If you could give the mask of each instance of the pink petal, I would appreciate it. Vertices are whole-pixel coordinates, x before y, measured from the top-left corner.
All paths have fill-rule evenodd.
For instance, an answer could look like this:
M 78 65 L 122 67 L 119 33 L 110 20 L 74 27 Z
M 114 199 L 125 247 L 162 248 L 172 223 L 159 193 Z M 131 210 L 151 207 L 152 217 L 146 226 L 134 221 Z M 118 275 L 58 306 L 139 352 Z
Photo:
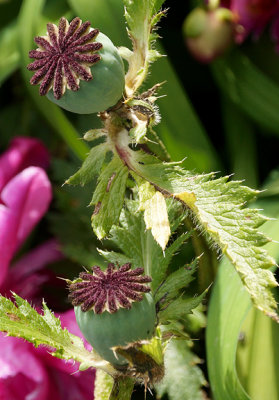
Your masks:
M 38 293 L 42 285 L 49 280 L 49 274 L 41 270 L 49 264 L 60 260 L 64 258 L 63 254 L 59 250 L 59 243 L 54 239 L 50 239 L 39 246 L 22 257 L 13 265 L 1 287 L 1 293 L 7 297 L 10 297 L 11 291 L 15 292 L 22 297 L 28 300 L 36 303 L 35 297 Z M 38 303 L 41 304 L 41 298 Z
M 2 334 L 0 334 L 0 400 L 24 400 L 28 399 L 37 400 L 48 400 L 48 390 L 49 382 L 47 372 L 44 366 L 38 358 L 34 354 L 32 345 L 20 339 L 11 337 L 6 337 Z
M 44 145 L 38 140 L 33 138 L 23 137 L 15 137 L 11 142 L 9 149 L 1 155 L 0 160 L 0 192 L 8 181 L 21 171 L 26 168 L 30 166 L 38 166 L 46 169 L 49 164 L 49 157 L 48 152 Z
M 95 371 L 91 370 L 87 370 L 82 372 L 79 372 L 72 374 L 60 371 L 51 370 L 50 375 L 52 375 L 55 380 L 56 384 L 56 389 L 59 394 L 58 400 L 94 400 L 94 389 Z M 52 394 L 47 400 L 54 400 Z
M 36 354 L 40 354 L 40 358 L 44 361 L 44 364 L 48 366 L 49 374 L 53 376 L 51 380 L 55 385 L 54 391 L 59 393 L 58 400 L 77 400 L 81 399 L 86 400 L 92 400 L 93 398 L 95 371 L 92 369 L 80 372 L 78 369 L 79 365 L 70 361 L 65 361 L 51 356 L 45 348 L 40 347 L 36 350 Z M 64 329 L 66 327 L 72 334 L 82 337 L 82 335 L 76 322 L 75 317 L 74 310 L 72 309 L 68 311 L 60 314 L 61 325 Z M 88 350 L 91 351 L 91 346 L 86 343 L 85 345 Z M 48 400 L 55 400 L 52 395 Z
M 279 7 L 279 3 L 278 0 L 259 0 L 253 3 L 251 0 L 232 0 L 230 6 L 231 11 L 233 11 L 237 17 L 238 21 L 237 22 L 244 28 L 244 32 L 239 32 L 236 36 L 236 42 L 241 43 L 251 32 L 256 38 L 261 34 L 265 27 L 271 20 L 278 11 Z
M 0 215 L 0 285 L 3 283 L 9 264 L 15 252 L 25 239 L 47 210 L 51 200 L 51 185 L 45 172 L 41 168 L 35 167 L 29 167 L 16 176 L 6 185 L 1 194 Z
M 43 269 L 46 265 L 60 260 L 64 258 L 63 254 L 60 252 L 59 247 L 60 247 L 58 241 L 54 239 L 50 239 L 34 249 L 24 256 L 18 261 L 13 265 L 9 273 L 9 277 L 15 282 L 21 281 L 30 275 Z

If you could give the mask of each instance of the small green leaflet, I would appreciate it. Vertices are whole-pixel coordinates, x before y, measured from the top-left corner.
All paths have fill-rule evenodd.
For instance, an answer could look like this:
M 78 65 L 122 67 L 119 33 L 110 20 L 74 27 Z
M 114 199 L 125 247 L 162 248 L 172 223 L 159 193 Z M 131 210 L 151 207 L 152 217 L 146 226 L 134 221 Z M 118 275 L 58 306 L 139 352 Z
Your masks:
M 164 278 L 169 264 L 173 256 L 183 244 L 188 240 L 192 232 L 183 234 L 173 241 L 171 245 L 167 247 L 164 253 L 153 237 L 150 231 L 146 231 L 144 220 L 141 212 L 138 211 L 139 207 L 139 203 L 134 200 L 126 200 L 125 205 L 127 206 L 122 211 L 120 218 L 120 222 L 119 226 L 114 226 L 111 231 L 111 241 L 123 252 L 100 252 L 104 257 L 111 262 L 117 261 L 122 263 L 131 262 L 134 267 L 144 267 L 145 273 L 152 277 L 152 290 L 156 291 L 157 287 L 161 284 Z M 174 232 L 181 221 L 181 205 L 168 199 L 167 204 L 170 221 L 171 231 Z
M 134 172 L 154 185 L 166 195 L 174 196 L 181 201 L 191 210 L 193 219 L 202 232 L 206 234 L 220 247 L 222 251 L 232 262 L 238 272 L 256 307 L 277 321 L 279 321 L 276 311 L 277 305 L 271 292 L 271 288 L 277 286 L 277 282 L 269 268 L 276 265 L 275 260 L 267 254 L 266 250 L 260 247 L 271 241 L 262 233 L 257 230 L 267 219 L 259 214 L 258 210 L 245 208 L 246 203 L 259 193 L 243 185 L 237 181 L 229 181 L 229 177 L 214 179 L 214 174 L 196 175 L 182 169 L 178 163 L 160 163 L 157 158 L 139 151 L 130 153 L 129 166 Z
M 96 205 L 92 217 L 92 227 L 98 239 L 104 238 L 109 232 L 113 224 L 117 224 L 118 222 L 120 213 L 123 205 L 127 179 L 128 179 L 128 169 L 122 162 L 116 154 L 110 162 L 101 173 L 98 179 L 98 183 L 91 202 L 90 205 Z
M 112 370 L 109 363 L 101 359 L 92 352 L 87 351 L 84 347 L 83 341 L 78 337 L 72 334 L 66 329 L 62 329 L 60 320 L 49 310 L 45 303 L 43 303 L 43 315 L 39 314 L 27 301 L 14 294 L 15 304 L 10 300 L 0 295 L 0 331 L 5 332 L 10 336 L 20 337 L 34 344 L 36 347 L 42 344 L 48 346 L 51 350 L 53 356 L 67 360 L 71 359 L 80 363 L 80 369 L 86 369 L 91 367 L 96 368 L 101 368 L 108 372 Z
M 163 12 L 157 13 L 162 5 L 163 1 L 159 0 L 124 0 L 125 12 L 125 17 L 129 27 L 128 32 L 133 44 L 133 56 L 130 55 L 128 59 L 129 63 L 129 69 L 126 78 L 126 93 L 131 97 L 141 85 L 147 75 L 149 64 L 161 55 L 156 50 L 152 49 L 152 41 L 157 37 L 152 34 L 152 30 L 163 14 Z
M 197 269 L 198 265 L 198 258 L 196 258 L 191 264 L 180 268 L 174 272 L 170 274 L 164 282 L 159 288 L 156 292 L 155 297 L 155 302 L 159 301 L 163 296 L 165 301 L 169 301 L 175 299 L 180 294 L 181 290 L 185 288 L 190 282 L 194 280 L 193 275 Z
M 67 184 L 74 185 L 84 185 L 89 183 L 99 174 L 98 181 L 90 206 L 95 206 L 91 221 L 93 230 L 99 239 L 103 239 L 109 232 L 113 224 L 117 224 L 122 207 L 126 188 L 126 184 L 128 177 L 128 169 L 123 163 L 117 155 L 113 155 L 111 161 L 102 169 L 104 163 L 108 152 L 110 151 L 110 147 L 108 143 L 104 142 L 93 147 L 90 151 L 86 159 L 79 170 L 66 181 Z M 92 132 L 94 137 L 94 132 Z
M 65 183 L 73 185 L 79 185 L 83 186 L 88 183 L 94 179 L 94 177 L 98 175 L 105 159 L 106 154 L 109 150 L 108 143 L 101 143 L 91 149 L 87 157 L 83 163 L 81 167 L 74 175 L 67 179 Z
M 161 324 L 167 324 L 171 321 L 184 321 L 188 314 L 191 314 L 194 309 L 199 306 L 206 294 L 207 290 L 200 295 L 195 297 L 185 298 L 181 296 L 175 300 L 171 301 L 166 308 L 159 312 L 159 319 Z
M 161 399 L 164 394 L 168 395 L 169 400 L 176 400 L 180 399 L 187 400 L 202 400 L 206 398 L 202 390 L 202 386 L 206 385 L 206 382 L 201 370 L 197 365 L 200 361 L 197 356 L 192 353 L 190 347 L 190 343 L 184 340 L 173 340 L 166 346 L 165 357 L 165 375 L 163 379 L 160 383 L 155 385 L 158 399 Z

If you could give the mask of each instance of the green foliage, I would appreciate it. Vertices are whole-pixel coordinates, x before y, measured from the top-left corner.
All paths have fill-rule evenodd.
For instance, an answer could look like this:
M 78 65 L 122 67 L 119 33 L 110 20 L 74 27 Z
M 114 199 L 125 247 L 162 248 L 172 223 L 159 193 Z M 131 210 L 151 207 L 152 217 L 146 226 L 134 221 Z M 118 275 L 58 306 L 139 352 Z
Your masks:
M 234 50 L 231 54 L 216 61 L 213 65 L 213 70 L 216 81 L 226 96 L 229 96 L 232 101 L 251 118 L 274 133 L 278 135 L 279 117 L 278 113 L 279 101 L 279 88 L 277 84 L 261 71 L 258 67 L 253 64 L 247 56 L 238 50 Z
M 20 66 L 34 105 L 76 156 L 85 161 L 78 172 L 70 177 L 66 183 L 83 186 L 93 181 L 94 194 L 91 204 L 95 206 L 92 218 L 93 229 L 99 239 L 110 237 L 110 242 L 105 242 L 106 251 L 98 250 L 109 261 L 121 263 L 132 262 L 133 266 L 144 266 L 146 273 L 152 276 L 152 290 L 158 302 L 162 301 L 159 317 L 167 335 L 185 336 L 186 322 L 192 309 L 198 306 L 206 294 L 194 297 L 182 292 L 192 281 L 199 259 L 179 269 L 169 268 L 172 258 L 193 232 L 184 233 L 180 223 L 185 219 L 190 230 L 189 215 L 198 228 L 193 237 L 194 246 L 199 240 L 200 231 L 210 240 L 205 250 L 212 254 L 210 247 L 218 247 L 229 259 L 238 272 L 239 277 L 228 260 L 223 260 L 211 300 L 207 335 L 208 361 L 212 393 L 216 400 L 249 399 L 237 376 L 235 362 L 239 332 L 247 311 L 251 308 L 250 298 L 243 288 L 244 284 L 256 306 L 277 321 L 276 304 L 270 290 L 277 285 L 270 269 L 276 263 L 261 246 L 270 242 L 258 229 L 266 220 L 257 210 L 244 208 L 258 193 L 226 178 L 214 179 L 214 174 L 196 175 L 181 168 L 180 163 L 164 163 L 157 159 L 127 144 L 128 159 L 122 159 L 113 141 L 99 142 L 105 130 L 93 131 L 84 139 L 98 139 L 87 158 L 88 146 L 83 142 L 76 140 L 79 136 L 76 129 L 81 120 L 70 121 L 67 115 L 38 95 L 38 90 L 29 86 L 29 73 L 26 69 L 28 50 L 33 47 L 32 37 L 45 29 L 46 16 L 56 19 L 69 10 L 65 2 L 37 0 L 23 0 L 18 23 L 7 24 L 0 32 L 0 85 Z M 247 152 L 256 152 L 254 122 L 278 135 L 278 86 L 242 53 L 236 51 L 215 62 L 212 68 L 215 79 L 226 98 L 223 111 L 232 164 L 239 178 L 246 177 L 249 184 L 257 185 L 256 157 L 247 163 Z M 133 49 L 120 49 L 129 64 L 126 83 L 128 98 L 138 94 L 148 74 L 150 64 L 164 52 L 160 45 L 154 51 L 154 27 L 163 14 L 160 10 L 163 0 L 68 0 L 71 7 L 83 20 L 91 19 L 94 26 L 109 34 L 116 45 L 129 46 L 124 25 L 124 10 Z M 162 121 L 156 130 L 165 143 L 172 158 L 176 160 L 189 155 L 188 167 L 201 172 L 220 169 L 217 155 L 206 135 L 167 57 L 161 57 L 152 69 L 153 74 L 148 80 L 149 87 L 168 79 L 161 92 L 168 96 L 159 100 Z M 60 323 L 44 305 L 44 315 L 40 315 L 16 295 L 16 305 L 0 297 L 0 326 L 12 335 L 21 336 L 37 345 L 42 343 L 51 348 L 55 356 L 82 362 L 82 369 L 94 365 L 106 369 L 107 365 L 85 350 L 81 341 L 61 328 Z M 104 261 L 96 250 L 97 240 L 93 238 L 89 220 L 92 209 L 84 207 L 90 202 L 88 196 L 75 196 L 72 191 L 77 188 L 64 188 L 67 195 L 56 189 L 56 206 L 62 214 L 55 212 L 50 218 L 52 230 L 62 243 L 64 253 L 71 259 L 88 266 L 95 264 L 103 265 Z M 166 376 L 158 388 L 158 396 L 168 395 L 170 400 L 204 398 L 201 387 L 205 382 L 187 342 L 171 340 L 165 354 Z M 128 380 L 113 382 L 109 379 L 110 394 L 105 393 L 103 383 L 97 383 L 103 373 L 98 373 L 96 387 L 100 389 L 95 395 L 96 400 L 130 399 L 134 383 Z M 261 395 L 256 361 L 250 366 L 251 359 L 240 357 L 239 362 L 248 369 L 250 378 L 242 374 L 242 382 L 251 395 Z M 139 119 L 138 124 L 128 132 L 131 142 L 141 143 L 144 137 L 154 140 L 156 133 L 150 131 L 149 121 Z M 249 350 L 253 358 L 261 354 L 257 342 L 269 324 L 274 327 L 273 321 L 259 325 Z M 268 376 L 278 369 L 278 361 L 272 360 L 271 344 L 263 357 Z M 150 150 L 166 161 L 166 155 L 162 150 L 156 151 L 157 144 L 146 142 Z M 201 270 L 211 282 L 212 265 Z M 276 393 L 276 376 L 269 390 L 269 398 Z M 275 181 L 271 187 L 275 205 L 278 188 Z M 125 104 L 132 105 L 144 106 L 136 97 Z M 195 246 L 196 255 L 200 255 L 202 246 Z M 130 119 L 123 121 L 123 126 L 128 129 Z M 86 187 L 79 192 L 88 193 L 93 189 Z M 132 193 L 135 200 L 124 200 Z M 110 160 L 107 153 L 111 150 L 113 154 Z M 247 329 L 247 334 L 252 335 L 252 328 Z M 99 174 L 97 188 L 94 181 Z M 207 266 L 209 256 L 202 266 Z
M 96 205 L 92 217 L 92 226 L 96 236 L 100 239 L 104 238 L 109 232 L 113 224 L 117 224 L 123 204 L 126 187 L 126 183 L 128 176 L 128 169 L 116 155 L 101 173 L 98 179 L 98 183 L 91 202 L 90 205 Z
M 252 307 L 251 300 L 248 295 L 244 290 L 240 280 L 232 266 L 225 258 L 220 265 L 217 278 L 212 291 L 209 308 L 206 336 L 207 355 L 210 383 L 215 400 L 222 400 L 225 398 L 229 400 L 248 400 L 250 398 L 242 386 L 237 374 L 236 363 L 236 353 L 240 334 L 243 322 L 248 312 Z M 278 222 L 271 221 L 266 223 L 262 229 L 267 234 L 278 240 Z M 270 242 L 267 246 L 269 253 L 278 260 L 279 256 L 278 248 L 278 244 Z M 271 210 L 272 203 L 270 200 L 260 203 L 266 211 Z M 254 363 L 263 366 L 265 362 L 261 357 L 254 361 Z M 278 217 L 278 202 L 273 215 Z M 276 359 L 273 367 L 274 371 L 278 368 Z
M 91 352 L 87 351 L 84 347 L 83 341 L 78 337 L 72 334 L 66 329 L 62 329 L 60 320 L 49 310 L 45 303 L 43 303 L 43 315 L 39 314 L 29 303 L 18 296 L 14 293 L 15 304 L 10 300 L 0 295 L 0 330 L 8 333 L 9 336 L 21 337 L 37 346 L 43 344 L 50 348 L 52 356 L 69 360 L 71 359 L 81 363 L 81 369 L 93 367 L 93 368 L 100 367 L 106 369 L 106 362 L 100 359 Z
M 109 149 L 107 143 L 101 143 L 91 149 L 87 157 L 79 170 L 74 175 L 67 179 L 65 183 L 72 185 L 79 185 L 83 186 L 88 183 L 92 181 L 99 173 L 105 159 L 106 154 Z
M 14 23 L 10 24 L 0 31 L 0 86 L 17 68 L 19 64 L 18 38 L 17 25 Z
M 142 177 L 164 192 L 174 196 L 181 201 L 191 210 L 193 219 L 201 231 L 206 234 L 216 243 L 232 262 L 239 274 L 255 305 L 266 314 L 278 321 L 276 310 L 277 305 L 269 288 L 277 286 L 275 278 L 269 268 L 276 264 L 274 259 L 267 254 L 266 250 L 260 247 L 271 241 L 262 233 L 257 230 L 267 219 L 259 214 L 258 210 L 245 208 L 245 203 L 254 198 L 257 192 L 242 185 L 237 181 L 228 181 L 228 177 L 213 179 L 214 174 L 202 175 L 195 175 L 181 168 L 178 163 L 160 163 L 155 157 L 139 152 L 134 152 L 131 158 L 131 168 Z
M 161 398 L 164 394 L 168 395 L 169 400 L 176 400 L 180 399 L 187 400 L 202 400 L 205 398 L 201 387 L 206 384 L 206 382 L 200 369 L 197 365 L 200 361 L 197 356 L 193 354 L 187 342 L 182 340 L 172 340 L 167 346 L 165 353 L 165 376 L 162 381 L 156 385 L 157 398 Z
M 97 400 L 108 400 L 110 397 L 114 382 L 114 379 L 109 375 L 100 369 L 96 371 L 96 377 L 94 383 L 94 399 Z
M 224 96 L 223 95 L 222 104 L 223 108 L 224 128 L 229 151 L 231 170 L 234 171 L 234 179 L 245 179 L 245 183 L 250 186 L 254 187 L 258 187 L 258 176 L 257 149 L 255 128 L 252 122 L 231 100 Z M 249 154 L 249 163 L 247 163 L 247 154 Z M 242 146 L 238 146 L 240 142 Z
M 121 214 L 119 226 L 114 226 L 111 232 L 111 236 L 110 241 L 118 247 L 122 252 L 122 254 L 118 252 L 100 252 L 111 262 L 119 261 L 124 263 L 130 261 L 134 267 L 144 267 L 145 273 L 153 278 L 151 286 L 154 292 L 164 279 L 169 264 L 175 253 L 189 237 L 189 233 L 184 234 L 175 239 L 171 245 L 163 252 L 159 245 L 157 244 L 150 231 L 146 231 L 145 224 L 142 215 L 138 210 L 139 203 L 136 201 L 126 200 L 126 207 Z M 170 221 L 171 231 L 174 232 L 181 221 L 181 209 L 180 205 L 172 201 L 168 201 L 168 210 Z
M 248 311 L 251 306 L 251 302 L 246 291 L 244 291 L 239 278 L 232 266 L 226 259 L 219 268 L 218 277 L 215 283 L 213 292 L 211 297 L 210 304 L 207 327 L 207 352 L 209 373 L 209 377 L 215 400 L 222 400 L 225 398 L 229 400 L 249 400 L 250 398 L 242 387 L 236 372 L 235 362 L 237 345 L 240 331 L 242 323 Z
M 255 308 L 251 308 L 241 328 L 240 338 L 237 351 L 237 359 L 236 366 L 241 383 L 247 392 L 253 400 L 261 400 L 265 398 L 270 399 L 277 399 L 279 395 L 278 369 L 279 365 L 279 325 Z
M 193 274 L 196 272 L 198 265 L 198 259 L 195 259 L 194 262 L 189 265 L 180 268 L 174 272 L 170 274 L 156 292 L 155 296 L 155 300 L 159 301 L 163 296 L 165 301 L 173 300 L 173 299 L 177 298 L 181 290 L 185 288 L 191 282 L 194 280 Z
M 205 296 L 206 291 L 199 296 L 186 298 L 182 296 L 170 302 L 166 307 L 166 308 L 159 312 L 159 319 L 161 324 L 167 324 L 171 321 L 185 321 L 188 314 L 191 314 L 194 309 L 200 305 Z
M 101 370 L 96 370 L 96 378 L 94 384 L 95 389 L 94 390 L 94 400 L 130 400 L 132 391 L 133 391 L 134 383 L 130 378 L 126 378 L 122 379 L 117 382 L 108 374 Z
M 187 155 L 191 155 L 187 161 L 188 168 L 194 168 L 198 171 L 208 171 L 215 170 L 220 168 L 218 155 L 211 144 L 199 119 L 188 98 L 168 57 L 162 57 L 156 61 L 152 66 L 152 73 L 148 78 L 149 88 L 160 82 L 164 82 L 167 76 L 167 81 L 163 87 L 163 93 L 166 97 L 158 100 L 163 119 L 156 129 L 161 138 L 163 139 L 168 151 L 174 160 L 178 160 L 183 158 Z M 118 0 L 83 0 L 68 0 L 76 14 L 80 16 L 83 20 L 90 19 L 92 24 L 109 36 L 116 45 L 129 46 L 130 42 L 126 33 L 125 24 L 123 2 Z M 160 53 L 165 54 L 165 51 L 159 43 Z
M 129 69 L 126 78 L 126 91 L 129 97 L 131 96 L 136 92 L 143 82 L 147 75 L 149 64 L 154 61 L 160 56 L 159 52 L 153 49 L 152 43 L 157 36 L 152 35 L 152 31 L 162 15 L 163 15 L 163 12 L 158 12 L 163 2 L 162 0 L 124 0 L 125 10 L 125 17 L 128 24 L 128 30 L 133 46 L 133 52 L 129 54 L 128 58 L 129 64 Z

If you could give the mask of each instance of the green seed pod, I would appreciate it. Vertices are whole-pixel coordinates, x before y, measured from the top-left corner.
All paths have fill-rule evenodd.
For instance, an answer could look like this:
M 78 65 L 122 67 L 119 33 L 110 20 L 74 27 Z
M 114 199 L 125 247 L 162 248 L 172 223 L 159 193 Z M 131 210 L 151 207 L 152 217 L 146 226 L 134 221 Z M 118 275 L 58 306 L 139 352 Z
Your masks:
M 127 364 L 127 360 L 121 356 L 117 356 L 110 348 L 117 346 L 124 346 L 137 341 L 150 339 L 153 336 L 156 324 L 156 310 L 154 300 L 146 283 L 150 282 L 151 278 L 147 276 L 142 276 L 143 268 L 137 268 L 131 271 L 131 264 L 125 264 L 118 269 L 114 264 L 109 264 L 106 272 L 97 267 L 93 267 L 93 274 L 87 273 L 81 273 L 79 279 L 70 285 L 70 298 L 75 308 L 76 320 L 85 338 L 93 347 L 95 351 L 99 353 L 101 357 L 115 365 L 123 365 Z
M 151 294 L 145 294 L 142 301 L 133 303 L 131 309 L 127 309 L 123 308 L 112 314 L 106 311 L 101 314 L 96 314 L 92 311 L 83 312 L 80 306 L 75 307 L 76 320 L 80 329 L 87 341 L 91 344 L 95 351 L 99 353 L 101 357 L 115 365 L 123 365 L 128 363 L 124 357 L 115 355 L 110 348 L 117 346 L 125 346 L 130 343 L 142 340 L 149 339 L 153 336 L 156 322 L 156 317 L 155 304 Z
M 108 37 L 101 33 L 96 29 L 90 29 L 90 22 L 81 23 L 80 19 L 76 18 L 69 24 L 65 18 L 61 18 L 58 28 L 55 24 L 47 24 L 47 36 L 35 38 L 35 42 L 40 47 L 36 50 L 32 50 L 29 54 L 31 58 L 35 58 L 34 62 L 28 65 L 29 70 L 36 71 L 30 81 L 31 84 L 40 84 L 40 94 L 45 95 L 54 103 L 69 111 L 81 114 L 95 113 L 106 110 L 116 104 L 122 98 L 125 82 L 125 74 L 123 62 L 116 48 Z

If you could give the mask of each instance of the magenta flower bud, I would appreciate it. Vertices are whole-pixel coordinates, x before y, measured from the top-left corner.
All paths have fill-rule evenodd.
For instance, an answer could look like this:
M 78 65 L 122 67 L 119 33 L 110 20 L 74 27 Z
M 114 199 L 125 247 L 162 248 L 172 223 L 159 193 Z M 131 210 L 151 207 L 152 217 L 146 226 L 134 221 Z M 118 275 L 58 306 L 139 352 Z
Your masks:
M 214 10 L 208 10 L 200 8 L 196 8 L 186 18 L 183 25 L 183 32 L 186 44 L 192 55 L 200 62 L 208 63 L 215 59 L 219 55 L 223 54 L 233 41 L 234 26 L 233 21 L 233 14 L 226 8 L 218 8 Z

